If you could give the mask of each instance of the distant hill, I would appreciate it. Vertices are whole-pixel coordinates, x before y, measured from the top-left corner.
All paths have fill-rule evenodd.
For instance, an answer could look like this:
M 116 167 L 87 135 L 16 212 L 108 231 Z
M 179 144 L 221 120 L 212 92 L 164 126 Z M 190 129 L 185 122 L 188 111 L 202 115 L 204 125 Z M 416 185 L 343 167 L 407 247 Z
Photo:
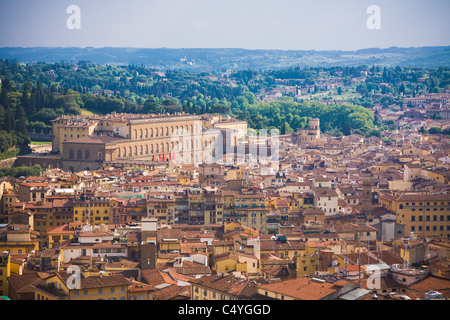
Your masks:
M 385 49 L 374 48 L 352 51 L 309 51 L 287 50 L 259 50 L 233 49 L 177 49 L 159 48 L 153 49 L 131 48 L 115 48 L 111 47 L 97 48 L 89 47 L 85 48 L 69 47 L 65 48 L 33 47 L 6 47 L 0 48 L 0 58 L 29 63 L 36 62 L 73 62 L 88 61 L 103 65 L 107 64 L 120 65 L 144 65 L 163 70 L 172 69 L 184 69 L 199 72 L 203 72 L 252 69 L 259 70 L 287 68 L 292 66 L 329 67 L 335 66 L 374 65 L 414 67 L 450 67 L 450 46 L 439 47 L 401 48 L 394 47 Z

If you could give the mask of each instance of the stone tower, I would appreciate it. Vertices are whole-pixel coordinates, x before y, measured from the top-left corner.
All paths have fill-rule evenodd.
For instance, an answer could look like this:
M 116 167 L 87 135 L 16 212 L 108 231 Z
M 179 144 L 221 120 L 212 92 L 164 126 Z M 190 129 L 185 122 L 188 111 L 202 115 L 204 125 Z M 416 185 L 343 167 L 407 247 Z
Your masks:
M 317 118 L 310 118 L 309 121 L 309 134 L 314 136 L 315 141 L 316 140 L 320 139 L 320 120 Z
M 298 129 L 296 136 L 297 142 L 302 143 L 313 143 L 320 139 L 320 120 L 317 118 L 310 118 L 308 128 L 302 129 Z

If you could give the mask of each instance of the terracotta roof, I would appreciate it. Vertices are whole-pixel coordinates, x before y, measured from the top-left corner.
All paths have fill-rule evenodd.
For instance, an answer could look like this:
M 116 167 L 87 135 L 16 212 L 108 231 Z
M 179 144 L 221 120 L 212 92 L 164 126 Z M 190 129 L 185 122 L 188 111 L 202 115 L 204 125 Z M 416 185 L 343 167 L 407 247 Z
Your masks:
M 376 228 L 364 225 L 360 225 L 351 223 L 344 223 L 340 224 L 336 224 L 331 227 L 335 229 L 337 233 L 341 233 L 352 232 L 350 233 L 359 232 L 376 232 Z
M 181 297 L 187 299 L 191 298 L 190 297 L 190 290 L 191 292 L 190 286 L 179 286 L 174 284 L 167 287 L 158 290 L 153 293 L 153 299 L 156 300 L 168 300 L 175 299 Z
M 324 298 L 332 294 L 341 288 L 341 287 L 346 284 L 350 282 L 343 279 L 341 284 L 336 285 L 332 283 L 326 282 L 322 282 L 316 281 L 307 277 L 298 278 L 277 283 L 269 284 L 260 286 L 259 289 L 275 292 L 279 294 L 291 297 L 298 300 L 319 300 Z
M 117 275 L 100 276 L 82 277 L 80 283 L 81 281 L 81 289 L 96 288 L 110 287 L 119 286 L 128 286 L 131 281 L 120 274 L 115 274 Z M 67 283 L 68 278 L 72 275 L 65 272 L 57 272 L 56 274 L 60 279 L 66 283 Z
M 261 240 L 260 243 L 260 250 L 262 251 L 279 250 L 304 250 L 305 248 L 305 243 L 304 241 L 292 240 L 284 242 L 283 242 L 276 240 Z
M 147 284 L 154 286 L 157 286 L 166 283 L 163 277 L 160 272 L 160 270 L 154 269 L 148 269 L 146 270 L 142 270 L 142 277 Z
M 450 292 L 450 279 L 446 279 L 430 275 L 409 286 L 408 289 L 411 290 L 419 292 L 425 293 L 431 290 L 436 291 L 447 294 L 447 297 Z
M 9 283 L 11 288 L 17 293 L 34 293 L 33 285 L 41 284 L 45 284 L 45 279 L 51 276 L 51 274 L 43 272 L 29 272 L 31 273 L 26 273 L 22 275 L 13 275 L 8 278 Z
M 206 276 L 201 278 L 192 280 L 191 283 L 196 284 L 223 292 L 232 295 L 236 296 L 240 298 L 248 298 L 257 293 L 257 286 L 268 283 L 268 281 L 262 278 L 258 278 L 246 279 L 238 278 L 231 275 L 224 275 L 220 274 L 218 275 Z
M 133 280 L 131 281 L 130 282 L 129 289 L 127 289 L 131 292 L 135 292 L 150 291 L 155 291 L 156 289 L 156 288 L 150 285 L 140 282 Z

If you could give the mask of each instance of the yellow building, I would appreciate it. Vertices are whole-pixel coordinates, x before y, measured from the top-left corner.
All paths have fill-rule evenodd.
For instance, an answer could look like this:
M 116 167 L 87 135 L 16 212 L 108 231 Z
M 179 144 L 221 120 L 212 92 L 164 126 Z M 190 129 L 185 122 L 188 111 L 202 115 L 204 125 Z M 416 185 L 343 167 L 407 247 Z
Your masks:
M 79 187 L 78 177 L 74 176 L 69 176 L 71 177 L 60 177 L 56 178 L 56 181 L 60 184 L 60 188 L 63 189 L 72 189 L 77 190 Z
M 333 252 L 328 247 L 330 244 L 335 246 L 338 245 L 340 246 L 340 242 L 332 242 L 326 241 L 322 242 L 316 241 L 307 241 L 305 244 L 305 250 L 302 254 L 297 256 L 297 277 L 310 276 L 314 275 L 318 271 L 330 271 L 328 267 L 324 261 L 324 253 L 327 253 L 328 256 L 332 256 Z M 318 260 L 319 252 L 319 245 L 320 247 L 320 253 L 321 257 Z M 334 269 L 330 272 L 334 274 Z
M 157 239 L 158 239 L 159 253 L 181 253 L 181 242 L 183 236 L 183 232 L 179 229 L 173 229 L 163 228 L 158 230 Z
M 47 229 L 73 222 L 72 203 L 72 199 L 55 199 L 52 201 L 38 201 L 16 202 L 11 208 L 12 212 L 19 212 L 24 210 L 33 214 L 33 227 L 40 235 L 40 245 L 43 247 L 48 247 L 48 240 Z
M 249 254 L 238 252 L 234 254 L 231 252 L 226 252 L 219 255 L 214 256 L 214 272 L 218 274 L 223 273 L 230 273 L 234 272 L 241 273 L 245 275 L 255 275 L 259 273 L 260 269 L 260 265 L 258 260 L 256 256 Z
M 299 193 L 295 193 L 291 196 L 286 198 L 287 203 L 288 201 L 289 208 L 289 212 L 297 212 L 304 204 L 304 198 Z
M 73 239 L 75 231 L 80 230 L 84 224 L 85 223 L 77 222 L 71 222 L 69 224 L 48 229 L 47 231 L 49 248 L 53 248 L 55 247 L 57 248 L 62 242 Z
M 445 171 L 427 171 L 427 179 L 433 180 L 443 185 L 448 185 L 449 183 L 449 173 L 446 169 Z
M 38 239 L 39 233 L 33 230 L 27 225 L 8 225 L 5 229 L 6 236 L 0 237 L 0 252 L 7 251 L 11 253 L 16 253 L 21 254 L 30 253 L 39 249 L 39 241 Z
M 380 201 L 381 205 L 396 214 L 397 218 L 397 223 L 405 225 L 405 234 L 409 234 L 413 232 L 418 235 L 430 237 L 439 237 L 450 238 L 450 194 L 440 194 L 436 195 L 426 194 L 405 194 L 400 196 L 380 195 Z
M 230 233 L 234 231 L 238 231 L 241 233 L 247 234 L 247 235 L 256 237 L 260 235 L 260 232 L 254 229 L 248 227 L 239 222 L 229 222 L 224 224 L 224 236 L 226 239 L 226 234 Z M 232 239 L 227 240 L 231 240 L 240 235 L 237 234 L 232 237 Z
M 78 138 L 92 135 L 99 124 L 99 119 L 93 118 L 87 121 L 71 121 L 63 117 L 57 119 L 52 121 L 52 130 L 53 136 L 52 145 L 52 149 L 54 152 L 58 152 L 62 151 L 62 143 L 65 141 L 69 141 Z
M 18 195 L 14 190 L 11 190 L 9 189 L 4 191 L 1 199 L 2 209 L 2 213 L 5 213 L 3 214 L 8 215 L 10 212 L 10 208 L 14 203 L 19 202 Z
M 128 288 L 130 281 L 122 275 L 111 275 L 84 277 L 80 274 L 78 280 L 74 273 L 59 272 L 45 280 L 45 284 L 35 286 L 35 300 L 127 300 L 128 294 Z
M 214 262 L 215 260 L 213 271 L 218 274 L 235 272 L 238 271 L 245 272 L 246 270 L 246 264 L 244 263 L 239 263 L 237 255 L 232 254 L 228 252 L 214 257 Z
M 295 261 L 299 255 L 303 255 L 305 251 L 305 242 L 301 240 L 288 240 L 280 236 L 278 239 L 261 239 L 259 243 L 261 256 L 266 255 L 273 255 L 283 259 Z
M 243 180 L 245 176 L 244 171 L 243 169 L 228 169 L 230 170 L 226 171 L 224 179 L 227 181 L 230 180 Z
M 0 296 L 7 296 L 9 291 L 9 283 L 7 280 L 11 273 L 10 255 L 7 251 L 6 253 L 0 253 Z
M 93 225 L 110 224 L 110 197 L 94 196 L 83 196 L 76 196 L 73 202 L 73 222 L 84 222 Z
M 177 176 L 177 180 L 181 185 L 186 186 L 190 185 L 191 181 L 190 177 L 188 175 L 180 174 Z
M 402 153 L 402 155 L 406 156 L 423 157 L 428 155 L 430 151 L 426 150 L 420 149 L 416 147 L 412 146 L 408 147 L 403 148 Z
M 262 233 L 267 233 L 267 215 L 270 214 L 270 209 L 266 204 L 266 200 L 264 194 L 260 193 L 254 193 L 244 194 L 232 191 L 223 191 L 223 198 L 224 209 L 223 213 L 225 222 L 238 222 L 247 227 Z
M 149 196 L 147 200 L 147 217 L 152 218 L 157 218 L 160 224 L 165 224 L 170 225 L 174 223 L 175 215 L 175 200 L 172 194 L 168 195 L 161 195 Z
M 212 255 L 215 256 L 220 255 L 227 252 L 234 253 L 234 241 L 227 241 L 219 240 L 215 240 L 213 241 L 212 250 Z

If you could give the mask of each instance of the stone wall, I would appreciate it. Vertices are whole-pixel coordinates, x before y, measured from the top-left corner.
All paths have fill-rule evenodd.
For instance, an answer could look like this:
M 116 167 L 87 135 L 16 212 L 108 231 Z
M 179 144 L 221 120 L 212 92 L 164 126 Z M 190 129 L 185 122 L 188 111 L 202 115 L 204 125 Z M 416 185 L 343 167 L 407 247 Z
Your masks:
M 0 169 L 6 168 L 10 168 L 13 167 L 17 159 L 15 156 L 14 158 L 4 159 L 5 160 L 0 160 Z

